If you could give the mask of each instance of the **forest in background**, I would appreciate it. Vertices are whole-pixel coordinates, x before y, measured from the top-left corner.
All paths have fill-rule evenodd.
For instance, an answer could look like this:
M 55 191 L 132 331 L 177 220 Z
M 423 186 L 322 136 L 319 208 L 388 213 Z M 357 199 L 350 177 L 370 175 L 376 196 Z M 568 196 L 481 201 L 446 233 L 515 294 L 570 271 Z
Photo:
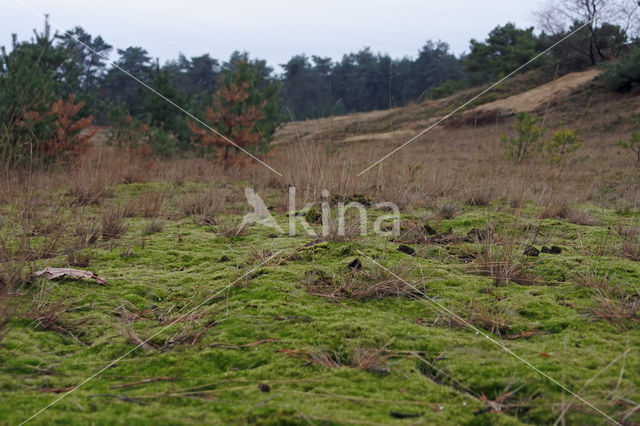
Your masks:
M 85 152 L 98 126 L 108 126 L 110 142 L 142 152 L 166 157 L 187 152 L 195 152 L 201 155 L 218 155 L 223 145 L 225 160 L 231 153 L 225 136 L 256 154 L 264 152 L 281 122 L 400 107 L 429 98 L 440 98 L 469 87 L 478 86 L 501 78 L 552 46 L 552 50 L 527 65 L 527 69 L 556 64 L 560 74 L 584 69 L 624 56 L 625 60 L 609 65 L 605 78 L 610 89 L 629 91 L 637 85 L 639 64 L 638 39 L 629 15 L 625 25 L 619 14 L 610 16 L 610 22 L 591 18 L 600 11 L 588 9 L 567 10 L 571 19 L 563 25 L 556 22 L 551 9 L 540 15 L 542 31 L 537 35 L 533 28 L 519 28 L 511 23 L 495 27 L 483 41 L 470 40 L 469 52 L 456 57 L 444 41 L 427 41 L 415 57 L 392 58 L 367 48 L 344 55 L 341 60 L 298 54 L 282 65 L 283 72 L 279 74 L 264 60 L 250 57 L 249 53 L 236 51 L 225 61 L 214 58 L 209 53 L 189 58 L 183 55 L 162 64 L 139 45 L 116 49 L 100 36 L 94 36 L 79 26 L 63 34 L 52 33 L 48 23 L 28 41 L 19 41 L 15 34 L 10 49 L 3 47 L 0 54 L 0 117 L 1 124 L 0 147 L 5 162 L 14 165 L 32 161 L 35 155 L 44 165 L 60 159 L 73 159 Z M 208 129 L 188 120 L 183 112 L 171 105 L 167 99 L 219 130 L 219 134 L 207 135 Z M 147 85 L 163 95 L 164 99 L 139 83 Z M 566 5 L 580 2 L 565 0 Z M 114 57 L 113 64 L 105 59 Z

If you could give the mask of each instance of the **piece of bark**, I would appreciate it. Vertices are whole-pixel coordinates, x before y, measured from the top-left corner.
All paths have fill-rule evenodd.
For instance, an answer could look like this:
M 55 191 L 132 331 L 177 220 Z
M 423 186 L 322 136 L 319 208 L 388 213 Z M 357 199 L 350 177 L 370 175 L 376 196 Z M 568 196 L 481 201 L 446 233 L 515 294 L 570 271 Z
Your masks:
M 34 272 L 32 275 L 33 278 L 42 278 L 50 280 L 63 277 L 67 277 L 81 279 L 88 279 L 93 280 L 100 284 L 109 285 L 107 281 L 101 278 L 94 273 L 90 271 L 67 268 L 59 268 L 47 267 L 40 271 Z

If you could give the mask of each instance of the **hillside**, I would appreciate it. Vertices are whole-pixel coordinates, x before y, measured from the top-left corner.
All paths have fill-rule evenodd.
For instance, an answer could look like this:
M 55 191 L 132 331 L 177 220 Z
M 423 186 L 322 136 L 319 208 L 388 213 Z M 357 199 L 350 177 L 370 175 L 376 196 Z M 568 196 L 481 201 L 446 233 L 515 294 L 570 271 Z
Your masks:
M 484 95 L 449 120 L 451 122 L 460 123 L 460 117 L 475 117 L 484 113 L 499 111 L 499 119 L 521 111 L 542 113 L 548 105 L 555 109 L 567 109 L 572 105 L 577 106 L 576 117 L 584 115 L 589 106 L 579 102 L 589 95 L 592 102 L 597 102 L 599 108 L 615 108 L 618 113 L 632 111 L 640 106 L 640 101 L 635 97 L 630 98 L 606 92 L 595 83 L 601 70 L 595 69 L 567 74 L 557 79 L 549 78 L 554 70 L 547 69 L 543 71 L 537 70 L 515 77 Z M 299 141 L 352 142 L 373 140 L 374 141 L 400 142 L 403 137 L 410 137 L 419 131 L 435 122 L 482 91 L 483 86 L 463 91 L 439 100 L 428 100 L 418 105 L 373 112 L 288 123 L 276 134 L 276 145 Z M 540 82 L 540 85 L 531 86 L 530 80 Z M 449 122 L 445 122 L 443 126 L 451 127 Z M 540 75 L 544 72 L 548 75 L 545 77 Z M 618 105 L 621 101 L 626 105 Z
M 552 74 L 523 74 L 413 142 L 364 175 L 358 173 L 483 89 L 479 88 L 400 109 L 290 123 L 280 128 L 272 151 L 262 159 L 282 175 L 238 156 L 231 163 L 193 158 L 162 160 L 101 144 L 73 167 L 42 172 L 7 172 L 0 187 L 0 249 L 1 269 L 0 340 L 0 424 L 17 424 L 28 419 L 34 424 L 448 424 L 487 425 L 640 423 L 640 355 L 640 223 L 638 166 L 635 157 L 617 144 L 633 130 L 626 117 L 640 108 L 640 96 L 609 93 L 601 87 L 595 69 L 553 80 Z M 501 135 L 513 135 L 514 113 L 523 110 L 540 116 L 546 130 L 543 141 L 563 127 L 576 128 L 581 146 L 566 156 L 551 159 L 542 148 L 520 163 L 506 157 Z M 33 275 L 47 266 L 91 271 L 87 279 Z M 258 194 L 264 205 L 259 221 L 240 228 L 240 222 L 259 204 L 250 194 Z M 362 210 L 348 209 L 342 233 L 338 217 L 340 203 L 361 202 Z M 389 219 L 390 207 L 398 206 L 398 220 Z M 367 219 L 364 232 L 360 229 L 361 212 Z M 398 224 L 398 234 L 384 234 Z

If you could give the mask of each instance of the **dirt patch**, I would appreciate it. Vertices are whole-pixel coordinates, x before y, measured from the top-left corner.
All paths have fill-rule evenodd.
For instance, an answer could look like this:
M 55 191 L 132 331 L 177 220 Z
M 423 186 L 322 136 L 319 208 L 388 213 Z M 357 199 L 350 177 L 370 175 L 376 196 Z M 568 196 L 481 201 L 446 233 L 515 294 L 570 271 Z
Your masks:
M 568 74 L 558 79 L 519 94 L 484 104 L 474 109 L 474 111 L 485 111 L 500 110 L 513 113 L 524 111 L 528 112 L 533 111 L 549 102 L 553 102 L 566 97 L 576 90 L 589 84 L 602 72 L 598 69 L 592 69 L 587 71 Z
M 355 142 L 378 141 L 394 141 L 404 139 L 408 139 L 415 136 L 415 132 L 410 130 L 397 130 L 389 132 L 381 133 L 372 133 L 352 136 L 344 139 L 343 142 Z

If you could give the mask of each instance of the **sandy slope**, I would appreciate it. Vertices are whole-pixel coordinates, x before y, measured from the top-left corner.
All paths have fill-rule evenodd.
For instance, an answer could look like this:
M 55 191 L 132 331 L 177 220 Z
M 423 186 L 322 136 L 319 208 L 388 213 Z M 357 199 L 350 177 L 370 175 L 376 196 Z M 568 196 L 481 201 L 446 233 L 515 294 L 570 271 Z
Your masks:
M 446 113 L 474 96 L 480 89 L 470 90 L 466 93 L 462 92 L 443 99 L 426 101 L 419 105 L 411 105 L 390 110 L 365 112 L 335 117 L 330 117 L 286 123 L 276 133 L 274 145 L 296 143 L 300 140 L 305 141 L 318 140 L 353 143 L 372 141 L 384 142 L 405 140 L 413 136 L 419 131 L 434 123 Z M 596 68 L 582 72 L 570 73 L 550 82 L 525 91 L 471 108 L 463 112 L 459 112 L 452 120 L 460 116 L 475 117 L 478 113 L 499 111 L 500 117 L 522 111 L 531 112 L 548 103 L 560 103 L 573 93 L 591 83 L 602 72 Z M 486 95 L 491 96 L 492 90 Z M 527 78 L 524 74 L 521 78 Z
M 547 103 L 559 100 L 567 96 L 576 90 L 592 82 L 601 72 L 599 69 L 592 69 L 582 72 L 571 73 L 553 81 L 522 93 L 481 105 L 475 109 L 475 111 L 502 110 L 505 112 L 518 112 L 523 111 L 530 112 Z

